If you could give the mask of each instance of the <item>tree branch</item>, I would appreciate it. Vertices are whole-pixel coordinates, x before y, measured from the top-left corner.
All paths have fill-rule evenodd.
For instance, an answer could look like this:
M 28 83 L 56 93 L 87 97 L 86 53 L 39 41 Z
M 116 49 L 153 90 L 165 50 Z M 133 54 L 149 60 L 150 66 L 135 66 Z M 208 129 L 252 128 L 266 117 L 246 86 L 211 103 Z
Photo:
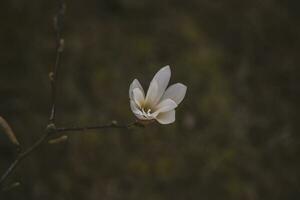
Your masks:
M 56 93 L 57 83 L 56 85 L 57 80 L 58 70 L 61 64 L 61 59 L 64 48 L 64 39 L 62 38 L 63 20 L 66 6 L 64 1 L 60 0 L 60 5 L 59 10 L 57 14 L 54 18 L 54 27 L 56 34 L 56 55 L 55 64 L 52 68 L 50 74 L 49 72 L 49 77 L 51 84 L 51 108 L 50 112 L 49 121 L 54 124 L 56 112 Z
M 4 182 L 8 177 L 15 169 L 19 164 L 19 163 L 33 152 L 47 140 L 49 136 L 55 133 L 71 132 L 78 131 L 94 130 L 101 129 L 117 128 L 118 129 L 127 129 L 136 126 L 140 126 L 138 122 L 128 123 L 130 124 L 124 125 L 119 125 L 114 120 L 111 124 L 105 125 L 92 126 L 80 127 L 60 128 L 56 128 L 53 124 L 48 125 L 45 132 L 34 144 L 24 151 L 19 153 L 15 159 L 10 165 L 3 175 L 2 175 L 0 180 L 0 184 L 1 188 Z
M 56 133 L 69 132 L 83 131 L 90 130 L 108 129 L 110 128 L 123 129 L 127 129 L 136 126 L 140 126 L 140 125 L 136 120 L 135 122 L 124 125 L 119 125 L 117 122 L 113 121 L 112 123 L 105 125 L 88 126 L 82 127 L 61 127 L 56 129 Z
M 3 188 L 2 186 L 4 182 L 7 178 L 15 169 L 20 162 L 35 150 L 47 139 L 49 135 L 55 132 L 55 125 L 54 123 L 56 111 L 56 88 L 57 72 L 59 68 L 61 61 L 62 54 L 64 47 L 64 41 L 62 37 L 61 38 L 61 34 L 63 27 L 63 19 L 65 11 L 65 7 L 66 7 L 64 0 L 59 0 L 59 9 L 57 13 L 54 18 L 54 28 L 56 35 L 56 54 L 55 65 L 53 65 L 49 74 L 49 77 L 51 85 L 51 106 L 50 104 L 51 109 L 49 119 L 49 123 L 44 134 L 40 136 L 40 138 L 31 146 L 27 149 L 24 151 L 19 151 L 17 156 L 13 162 L 10 165 L 3 175 L 1 176 L 0 183 L 1 188 Z
M 69 132 L 67 133 L 82 131 L 90 130 L 107 129 L 113 128 L 122 129 L 127 129 L 132 127 L 137 126 L 143 127 L 143 123 L 136 121 L 132 123 L 125 125 L 121 125 L 114 121 L 109 124 L 105 125 L 101 125 L 81 127 L 61 127 L 57 128 L 55 124 L 56 106 L 56 97 L 57 77 L 57 73 L 59 68 L 61 64 L 61 59 L 64 46 L 64 40 L 61 36 L 61 32 L 63 27 L 63 19 L 65 11 L 65 5 L 64 0 L 60 0 L 60 6 L 59 10 L 57 14 L 54 18 L 54 26 L 56 34 L 56 56 L 55 65 L 53 65 L 49 74 L 49 77 L 51 85 L 51 102 L 50 106 L 51 108 L 49 118 L 49 122 L 44 133 L 30 146 L 24 150 L 20 150 L 14 160 L 3 174 L 0 179 L 0 191 L 6 190 L 12 188 L 19 185 L 18 181 L 12 185 L 7 187 L 3 185 L 3 184 L 21 162 L 23 160 L 36 150 L 52 135 L 58 133 L 62 133 Z M 14 135 L 12 131 L 6 122 L 0 117 L 0 125 L 2 120 L 2 126 L 6 129 L 6 133 L 14 143 L 18 146 L 18 141 L 13 137 Z
M 35 143 L 26 150 L 23 152 L 19 153 L 15 159 L 11 164 L 9 167 L 1 177 L 0 182 L 1 187 L 3 183 L 7 178 L 14 170 L 20 162 L 35 150 L 46 140 L 49 134 L 49 132 L 47 132 L 41 136 Z

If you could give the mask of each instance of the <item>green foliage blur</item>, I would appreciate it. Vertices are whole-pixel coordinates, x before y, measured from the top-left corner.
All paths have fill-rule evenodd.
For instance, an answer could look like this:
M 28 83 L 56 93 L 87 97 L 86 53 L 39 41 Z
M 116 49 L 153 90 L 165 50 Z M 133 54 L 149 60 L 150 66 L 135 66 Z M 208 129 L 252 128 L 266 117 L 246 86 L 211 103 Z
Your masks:
M 67 0 L 64 35 L 66 45 L 58 80 L 57 124 L 62 126 L 103 124 L 115 119 L 122 124 L 135 120 L 129 106 L 128 95 L 129 85 L 134 78 L 138 78 L 145 88 L 158 69 L 169 64 L 172 71 L 171 83 L 182 82 L 188 86 L 187 96 L 176 112 L 176 123 L 166 126 L 155 124 L 143 129 L 89 131 L 83 134 L 73 133 L 65 143 L 53 145 L 45 144 L 21 164 L 7 182 L 19 181 L 22 185 L 0 195 L 1 200 L 175 200 L 293 200 L 300 199 L 300 163 L 299 110 L 300 90 L 299 81 L 300 23 L 299 0 L 259 0 L 245 1 L 235 0 L 214 1 L 204 0 L 71 0 Z M 48 120 L 50 99 L 49 71 L 55 60 L 55 37 L 52 18 L 58 8 L 57 1 L 37 1 L 3 0 L 1 4 L 0 53 L 0 115 L 5 117 L 13 127 L 21 144 L 25 147 L 30 145 L 44 130 Z M 14 147 L 0 129 L 0 173 L 5 170 L 16 154 Z

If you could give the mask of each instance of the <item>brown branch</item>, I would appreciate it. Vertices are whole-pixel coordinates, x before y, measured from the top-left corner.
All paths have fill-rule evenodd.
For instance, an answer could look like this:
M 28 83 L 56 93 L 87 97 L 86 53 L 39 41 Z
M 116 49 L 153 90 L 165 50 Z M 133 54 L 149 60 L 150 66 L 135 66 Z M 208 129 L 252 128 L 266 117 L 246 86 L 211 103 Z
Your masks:
M 0 187 L 8 177 L 15 169 L 19 164 L 20 162 L 37 149 L 47 140 L 49 136 L 55 133 L 71 132 L 91 130 L 106 129 L 112 128 L 123 129 L 127 129 L 136 126 L 142 126 L 137 122 L 130 123 L 126 125 L 119 125 L 114 120 L 111 124 L 105 125 L 92 126 L 80 127 L 59 128 L 54 128 L 56 127 L 52 124 L 48 125 L 46 129 L 46 131 L 34 144 L 24 151 L 19 153 L 15 159 L 10 165 L 3 175 L 1 176 L 0 183 Z
M 111 128 L 122 129 L 127 129 L 135 126 L 139 126 L 139 123 L 136 121 L 132 123 L 130 123 L 126 125 L 120 125 L 113 121 L 112 123 L 105 125 L 88 126 L 82 127 L 61 127 L 56 129 L 57 134 L 58 133 L 67 132 L 72 132 L 83 131 L 92 130 L 107 129 Z
M 10 186 L 6 187 L 3 184 L 7 179 L 14 171 L 21 161 L 28 157 L 32 153 L 36 150 L 52 135 L 56 133 L 61 134 L 59 133 L 69 132 L 67 133 L 82 131 L 90 130 L 107 129 L 112 128 L 123 129 L 127 129 L 136 126 L 143 126 L 141 122 L 136 121 L 132 123 L 125 125 L 119 125 L 115 120 L 111 123 L 106 125 L 102 125 L 81 127 L 64 127 L 56 128 L 55 122 L 56 106 L 56 98 L 57 72 L 61 63 L 61 59 L 64 46 L 64 41 L 61 36 L 62 26 L 62 21 L 64 16 L 65 10 L 65 4 L 63 0 L 60 0 L 60 7 L 58 13 L 54 19 L 54 25 L 56 33 L 56 41 L 57 45 L 56 50 L 56 58 L 55 65 L 51 69 L 49 76 L 51 84 L 51 106 L 50 104 L 51 109 L 49 118 L 49 122 L 44 133 L 29 147 L 25 150 L 19 151 L 16 157 L 13 162 L 9 165 L 8 169 L 4 172 L 0 179 L 0 188 L 2 191 L 8 188 L 13 188 L 19 184 L 14 184 Z M 10 139 L 17 145 L 19 143 L 13 138 Z M 10 127 L 5 127 L 9 133 L 14 133 L 9 131 L 11 130 Z M 13 134 L 7 134 L 11 137 Z
M 49 123 L 47 127 L 46 132 L 42 135 L 40 137 L 34 144 L 24 151 L 20 151 L 15 159 L 10 165 L 9 167 L 1 177 L 0 180 L 0 185 L 3 189 L 2 185 L 3 183 L 7 178 L 14 170 L 20 162 L 40 146 L 48 137 L 51 133 L 55 132 L 55 125 L 54 123 L 56 111 L 56 88 L 57 72 L 61 63 L 62 51 L 63 53 L 64 45 L 64 40 L 61 36 L 61 34 L 63 26 L 63 19 L 65 11 L 65 7 L 66 7 L 64 0 L 59 0 L 59 9 L 55 17 L 54 18 L 54 27 L 56 35 L 56 54 L 55 65 L 53 65 L 49 74 L 49 78 L 51 83 L 51 109 L 49 119 Z
M 54 18 L 54 27 L 56 34 L 56 55 L 55 64 L 52 68 L 50 74 L 49 72 L 49 77 L 51 84 L 51 107 L 49 119 L 50 123 L 54 123 L 55 119 L 56 111 L 56 93 L 57 83 L 56 85 L 57 80 L 58 70 L 61 64 L 61 59 L 64 48 L 64 39 L 62 38 L 63 20 L 66 6 L 64 1 L 60 0 L 60 6 L 59 10 L 57 14 Z
M 11 164 L 9 167 L 1 177 L 0 181 L 0 185 L 4 184 L 3 183 L 7 178 L 14 170 L 20 162 L 35 150 L 46 140 L 49 135 L 50 132 L 47 132 L 41 136 L 35 143 L 23 152 L 20 152 L 15 159 Z
M 17 187 L 20 186 L 20 182 L 14 182 L 11 184 L 6 186 L 1 189 L 1 192 L 5 192 Z

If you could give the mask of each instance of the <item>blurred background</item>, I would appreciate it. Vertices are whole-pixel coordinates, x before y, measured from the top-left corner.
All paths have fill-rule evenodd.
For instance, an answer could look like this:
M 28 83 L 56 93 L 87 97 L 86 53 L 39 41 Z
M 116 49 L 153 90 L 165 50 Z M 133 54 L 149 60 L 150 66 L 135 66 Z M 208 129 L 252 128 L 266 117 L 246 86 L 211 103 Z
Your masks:
M 241 200 L 295 200 L 300 198 L 300 165 L 299 106 L 300 94 L 299 77 L 300 23 L 299 0 L 254 0 L 250 1 L 230 0 L 219 1 L 199 0 L 86 0 L 68 0 L 63 33 L 66 45 L 58 80 L 57 124 L 62 126 L 103 124 L 115 120 L 125 124 L 135 120 L 129 106 L 128 89 L 132 80 L 137 77 L 146 89 L 155 72 L 167 64 L 172 68 L 171 83 L 182 82 L 188 86 L 187 97 L 177 109 L 176 123 L 169 125 L 152 124 L 146 128 L 138 128 L 127 130 L 108 130 L 90 131 L 85 134 L 73 133 L 65 143 L 53 145 L 45 144 L 21 164 L 7 182 L 20 181 L 22 186 L 2 194 L 0 199 L 9 200 L 81 200 L 218 200 L 222 199 Z M 48 120 L 50 99 L 49 70 L 55 59 L 55 34 L 53 28 L 53 17 L 58 7 L 57 1 L 37 1 L 3 0 L 0 9 L 0 114 L 10 122 L 21 144 L 25 147 L 31 145 L 43 132 Z M 5 170 L 16 154 L 14 147 L 0 129 L 0 173 Z

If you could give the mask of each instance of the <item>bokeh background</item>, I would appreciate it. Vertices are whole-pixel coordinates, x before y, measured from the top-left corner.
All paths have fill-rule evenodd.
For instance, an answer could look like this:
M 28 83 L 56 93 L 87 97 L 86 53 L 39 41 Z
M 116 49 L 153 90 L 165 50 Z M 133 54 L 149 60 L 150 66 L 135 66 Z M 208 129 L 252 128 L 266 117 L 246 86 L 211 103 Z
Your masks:
M 72 0 L 68 0 L 66 13 L 64 34 L 66 45 L 59 76 L 57 124 L 65 126 L 74 125 L 100 124 L 116 120 L 123 124 L 135 120 L 130 110 L 128 99 L 128 88 L 133 78 L 138 78 L 146 89 L 156 71 L 167 64 L 171 65 L 172 73 L 171 83 L 182 82 L 188 86 L 187 96 L 177 110 L 177 123 L 165 126 L 154 124 L 148 127 L 125 130 L 108 130 L 90 131 L 85 134 L 72 134 L 66 143 L 52 145 L 46 144 L 22 163 L 7 182 L 20 181 L 22 186 L 1 194 L 0 200 L 80 200 L 219 200 L 224 199 L 241 200 L 295 200 L 300 198 L 300 163 L 299 110 L 300 90 L 299 81 L 300 23 L 299 0 L 254 0 L 250 1 L 230 0 L 219 1 L 201 0 Z M 23 146 L 29 146 L 44 130 L 49 112 L 50 92 L 48 73 L 55 60 L 55 37 L 52 18 L 58 6 L 56 1 L 38 1 L 3 0 L 0 9 L 0 114 L 10 122 Z M 1 129 L 0 134 L 0 171 L 4 171 L 17 153 Z

